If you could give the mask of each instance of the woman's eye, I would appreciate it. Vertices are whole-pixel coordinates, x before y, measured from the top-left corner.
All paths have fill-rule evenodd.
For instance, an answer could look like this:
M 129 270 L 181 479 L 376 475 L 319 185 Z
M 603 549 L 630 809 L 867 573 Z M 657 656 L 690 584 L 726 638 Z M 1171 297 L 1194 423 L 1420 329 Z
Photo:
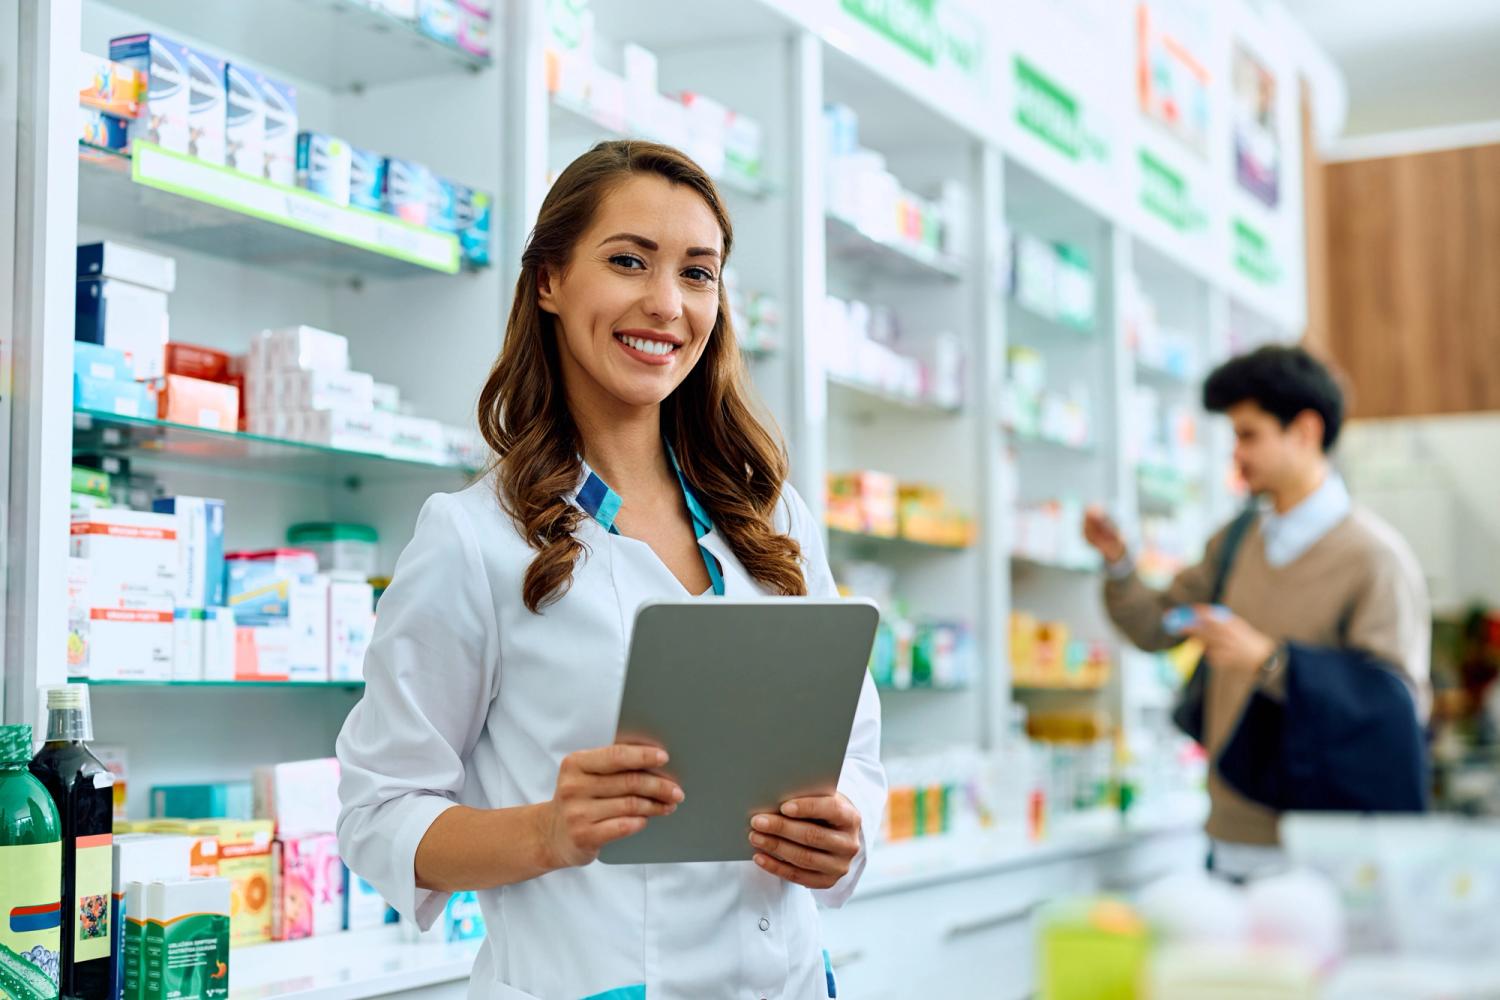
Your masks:
M 683 272 L 686 277 L 695 282 L 707 284 L 711 283 L 715 280 L 715 276 L 713 272 L 703 267 L 691 267 Z
M 619 254 L 610 257 L 610 263 L 617 266 L 629 269 L 644 269 L 645 265 L 643 260 L 636 256 L 629 254 Z

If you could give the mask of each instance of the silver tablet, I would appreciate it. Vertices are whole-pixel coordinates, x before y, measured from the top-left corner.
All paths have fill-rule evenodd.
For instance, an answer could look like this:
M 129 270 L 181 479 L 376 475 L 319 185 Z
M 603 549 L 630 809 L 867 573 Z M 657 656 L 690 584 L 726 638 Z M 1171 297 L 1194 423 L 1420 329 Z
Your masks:
M 776 811 L 788 798 L 836 792 L 880 612 L 871 601 L 786 598 L 743 601 L 700 599 L 646 604 L 637 612 L 617 730 L 617 742 L 662 745 L 672 757 L 664 772 L 682 786 L 686 799 L 673 815 L 651 819 L 643 832 L 605 846 L 599 860 L 609 864 L 751 861 L 754 850 L 748 839 L 751 815 Z

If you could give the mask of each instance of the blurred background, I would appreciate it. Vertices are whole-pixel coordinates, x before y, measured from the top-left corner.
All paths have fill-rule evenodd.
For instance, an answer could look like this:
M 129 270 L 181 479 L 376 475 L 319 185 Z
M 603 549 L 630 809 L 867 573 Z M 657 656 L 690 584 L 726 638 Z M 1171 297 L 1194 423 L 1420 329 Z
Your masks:
M 890 798 L 859 894 L 824 927 L 843 997 L 1500 997 L 1492 946 L 1500 926 L 1500 609 L 1500 5 L 1488 0 L 801 0 L 23 0 L 0 8 L 0 468 L 4 497 L 3 721 L 44 725 L 43 687 L 86 684 L 98 757 L 114 772 L 114 833 L 176 833 L 238 861 L 198 866 L 233 883 L 233 996 L 460 996 L 484 926 L 471 896 L 421 936 L 337 863 L 332 743 L 363 685 L 360 663 L 379 599 L 425 497 L 467 485 L 489 458 L 474 426 L 475 396 L 500 344 L 521 248 L 548 185 L 573 158 L 606 137 L 647 136 L 689 151 L 721 185 L 737 231 L 725 284 L 747 372 L 791 451 L 792 481 L 824 522 L 839 584 L 883 608 L 871 669 L 882 692 Z M 1099 598 L 1104 566 L 1081 534 L 1085 507 L 1101 504 L 1124 530 L 1143 579 L 1164 586 L 1247 501 L 1227 420 L 1203 412 L 1202 378 L 1223 360 L 1265 344 L 1302 344 L 1340 376 L 1352 419 L 1332 460 L 1355 498 L 1402 534 L 1421 562 L 1433 613 L 1432 815 L 1403 821 L 1310 814 L 1283 828 L 1293 871 L 1244 889 L 1204 876 L 1207 760 L 1169 713 L 1200 650 L 1139 653 L 1114 629 Z M 328 861 L 313 921 L 291 928 L 272 911 L 312 903 L 285 862 L 289 843 Z M 131 618 L 101 613 L 124 591 L 141 596 Z

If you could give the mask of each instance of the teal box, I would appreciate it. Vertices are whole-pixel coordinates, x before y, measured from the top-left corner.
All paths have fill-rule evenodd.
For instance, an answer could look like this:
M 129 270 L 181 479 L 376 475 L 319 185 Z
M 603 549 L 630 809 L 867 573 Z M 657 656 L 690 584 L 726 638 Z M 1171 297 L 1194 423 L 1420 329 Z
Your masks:
M 153 786 L 151 796 L 151 818 L 250 820 L 253 816 L 253 799 L 251 782 L 246 781 L 197 784 Z
M 133 368 L 122 351 L 94 343 L 74 341 L 74 374 L 97 380 L 121 382 L 134 382 Z
M 74 408 L 115 414 L 121 416 L 143 418 L 154 418 L 156 414 L 152 396 L 144 386 L 137 382 L 94 378 L 90 376 L 74 374 Z

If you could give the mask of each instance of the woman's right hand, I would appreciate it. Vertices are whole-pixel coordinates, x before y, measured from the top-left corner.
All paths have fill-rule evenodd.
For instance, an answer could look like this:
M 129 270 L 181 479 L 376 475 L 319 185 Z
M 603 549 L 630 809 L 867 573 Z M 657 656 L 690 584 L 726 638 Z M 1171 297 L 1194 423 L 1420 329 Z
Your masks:
M 670 815 L 685 798 L 676 782 L 652 772 L 666 765 L 669 758 L 663 749 L 647 746 L 619 744 L 608 747 L 576 752 L 565 757 L 559 771 L 555 795 L 549 805 L 544 839 L 555 868 L 583 866 L 593 862 L 605 844 L 634 835 L 644 829 L 650 817 Z

